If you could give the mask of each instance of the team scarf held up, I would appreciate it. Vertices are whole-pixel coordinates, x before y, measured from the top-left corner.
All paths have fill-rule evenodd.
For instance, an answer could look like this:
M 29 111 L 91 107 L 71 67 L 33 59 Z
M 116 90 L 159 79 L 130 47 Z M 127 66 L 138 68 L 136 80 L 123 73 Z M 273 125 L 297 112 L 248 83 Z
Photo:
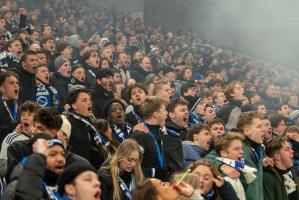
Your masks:
M 60 97 L 57 91 L 54 87 L 45 85 L 45 84 L 38 80 L 36 84 L 36 89 L 35 102 L 40 105 L 44 107 L 51 107 L 58 108 L 60 99 Z
M 244 159 L 243 161 L 234 160 L 222 157 L 217 157 L 216 159 L 227 165 L 232 167 L 242 172 L 243 172 L 245 179 L 248 184 L 252 182 L 256 179 L 257 175 L 256 176 L 257 170 L 258 169 L 245 165 Z

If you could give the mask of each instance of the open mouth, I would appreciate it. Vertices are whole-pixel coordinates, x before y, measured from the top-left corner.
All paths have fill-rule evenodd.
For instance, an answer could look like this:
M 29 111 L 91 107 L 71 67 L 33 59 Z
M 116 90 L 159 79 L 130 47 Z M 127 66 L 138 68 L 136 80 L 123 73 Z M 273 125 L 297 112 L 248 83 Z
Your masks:
M 24 128 L 29 128 L 29 123 L 28 122 L 24 122 L 23 125 Z
M 83 76 L 80 80 L 81 82 L 85 82 L 85 78 Z
M 101 193 L 102 192 L 98 191 L 94 194 L 94 198 L 98 200 L 99 198 L 100 200 L 100 195 Z
M 92 112 L 92 106 L 90 106 L 86 109 L 90 112 Z
M 14 92 L 15 95 L 18 95 L 19 91 L 19 89 L 15 89 Z
M 71 74 L 71 70 L 68 70 L 67 73 L 69 76 Z
M 62 173 L 64 170 L 64 166 L 62 165 L 60 166 L 56 166 L 55 169 L 57 173 Z
M 45 80 L 49 80 L 49 76 L 47 76 L 46 75 Z
M 187 123 L 189 119 L 189 116 L 185 116 L 183 119 L 184 122 Z
M 97 59 L 96 61 L 96 65 L 99 65 L 99 61 Z

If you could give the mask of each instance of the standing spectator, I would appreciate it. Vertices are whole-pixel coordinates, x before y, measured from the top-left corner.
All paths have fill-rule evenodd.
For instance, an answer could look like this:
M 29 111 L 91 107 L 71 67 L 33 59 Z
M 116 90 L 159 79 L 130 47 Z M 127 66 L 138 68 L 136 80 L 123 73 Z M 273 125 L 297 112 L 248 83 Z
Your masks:
M 100 59 L 98 55 L 97 51 L 93 50 L 88 50 L 83 54 L 82 59 L 83 65 L 86 71 L 86 79 L 87 85 L 90 89 L 94 89 L 96 85 L 96 75 L 99 70 L 100 64 Z
M 131 73 L 132 78 L 135 79 L 136 82 L 141 83 L 145 81 L 145 77 L 151 73 L 152 69 L 152 67 L 151 62 L 149 57 L 145 56 L 139 60 L 139 66 L 133 71 Z

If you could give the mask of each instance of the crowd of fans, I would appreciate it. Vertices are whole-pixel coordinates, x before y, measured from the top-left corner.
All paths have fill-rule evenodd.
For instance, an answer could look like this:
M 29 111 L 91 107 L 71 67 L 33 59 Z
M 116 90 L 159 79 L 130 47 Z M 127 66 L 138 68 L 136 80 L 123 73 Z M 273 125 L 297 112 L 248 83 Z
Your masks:
M 0 172 L 1 182 L 0 199 L 63 199 L 86 200 L 96 199 L 109 200 L 175 200 L 179 199 L 204 200 L 222 199 L 227 200 L 288 200 L 299 199 L 298 189 L 299 129 L 298 76 L 282 68 L 277 70 L 274 65 L 258 61 L 245 55 L 220 48 L 202 39 L 199 34 L 186 31 L 170 32 L 162 26 L 145 25 L 141 18 L 133 19 L 129 13 L 117 13 L 103 9 L 98 11 L 80 0 L 55 0 L 51 1 L 25 0 L 0 2 L 0 140 L 1 144 L 0 161 Z

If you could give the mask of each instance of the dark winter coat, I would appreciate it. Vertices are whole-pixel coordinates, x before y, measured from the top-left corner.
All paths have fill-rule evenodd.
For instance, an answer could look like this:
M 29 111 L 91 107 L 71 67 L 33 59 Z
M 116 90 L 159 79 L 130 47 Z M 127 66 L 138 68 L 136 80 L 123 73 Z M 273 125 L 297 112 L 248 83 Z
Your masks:
M 189 141 L 183 141 L 182 145 L 183 147 L 184 163 L 183 168 L 186 169 L 187 169 L 190 164 L 197 160 L 198 160 L 203 157 L 206 153 L 206 151 L 198 146 L 198 145 L 193 142 Z
M 238 120 L 241 113 L 241 109 L 242 103 L 238 101 L 234 100 L 230 100 L 230 101 L 219 109 L 216 113 L 216 117 L 222 119 L 226 125 L 225 126 L 226 129 L 229 130 L 236 129 Z
M 143 69 L 144 68 L 138 67 L 135 69 L 137 70 L 131 71 L 131 78 L 133 78 L 136 82 L 140 83 L 144 83 L 146 76 L 150 74 L 152 72 L 148 72 Z
M 104 118 L 104 110 L 106 103 L 110 100 L 114 99 L 114 94 L 111 92 L 105 90 L 102 86 L 97 84 L 94 91 L 92 93 L 93 111 L 94 116 L 97 118 Z
M 50 83 L 58 92 L 60 99 L 59 106 L 59 110 L 61 111 L 65 110 L 64 109 L 65 104 L 67 104 L 68 90 L 69 78 L 64 76 L 57 72 L 53 73 L 53 74 L 50 79 Z

